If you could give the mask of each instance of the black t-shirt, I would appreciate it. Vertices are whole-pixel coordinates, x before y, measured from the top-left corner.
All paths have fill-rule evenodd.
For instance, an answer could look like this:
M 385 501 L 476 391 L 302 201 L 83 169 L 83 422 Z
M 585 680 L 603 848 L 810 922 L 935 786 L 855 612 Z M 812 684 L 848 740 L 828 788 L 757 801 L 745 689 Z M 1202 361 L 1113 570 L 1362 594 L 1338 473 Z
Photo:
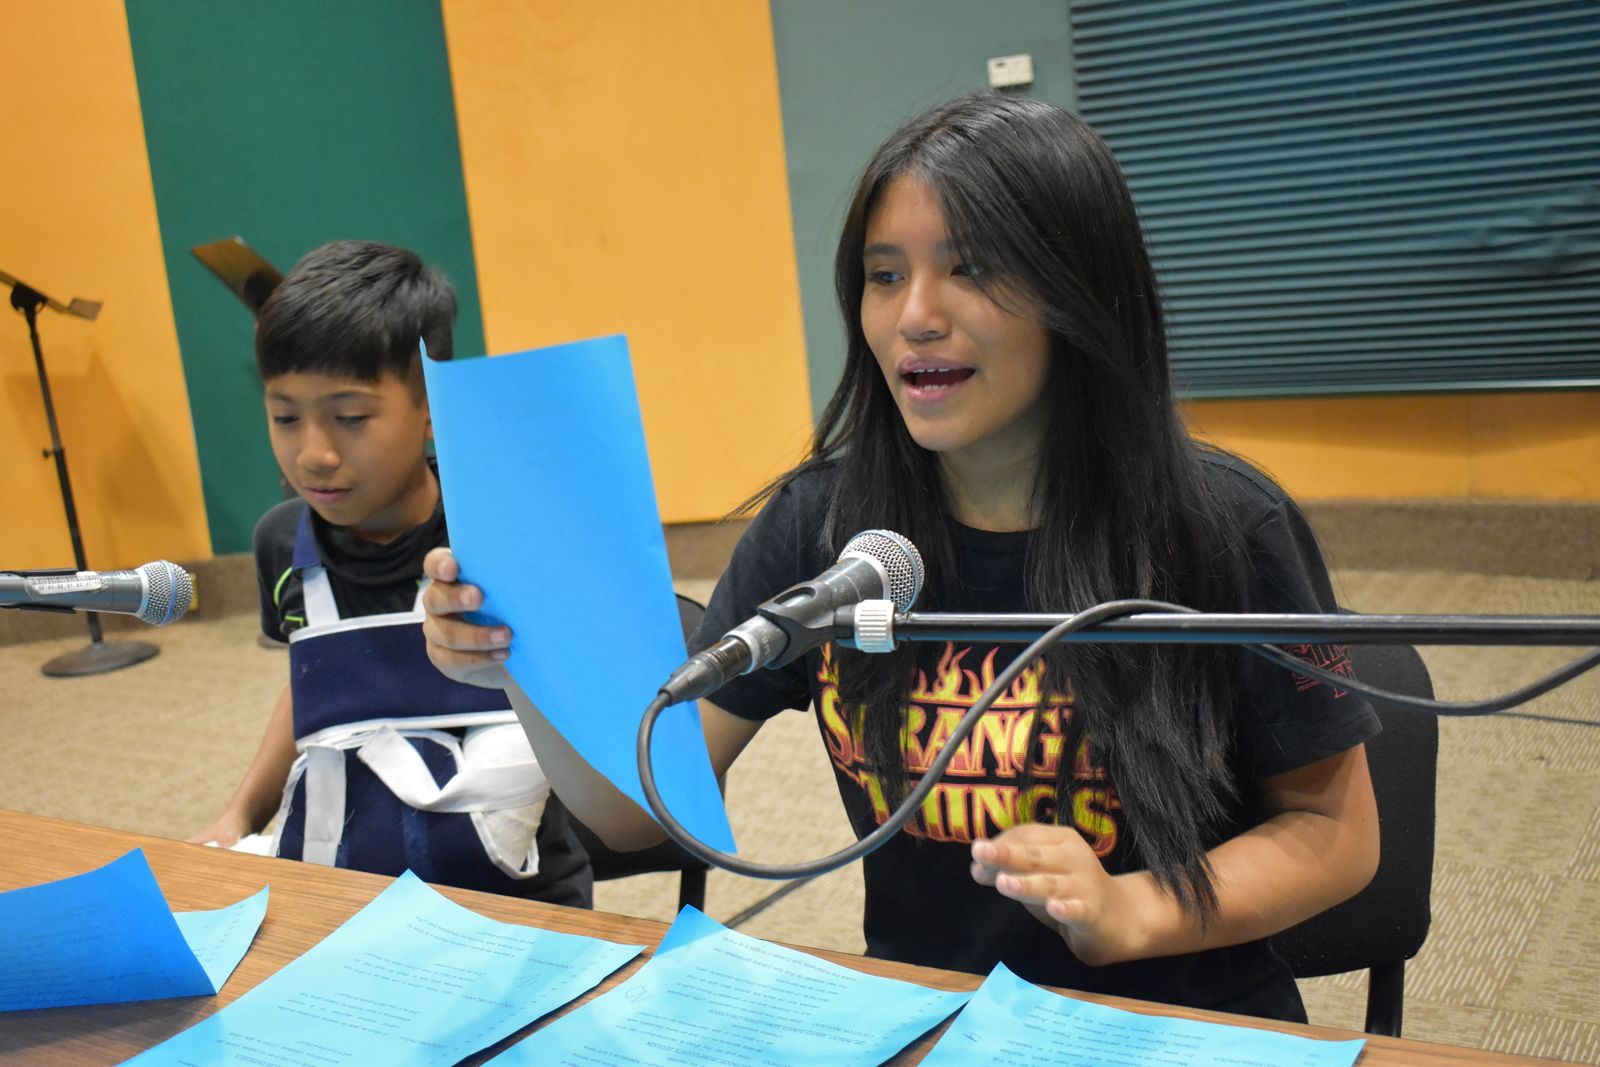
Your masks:
M 448 533 L 442 505 L 437 505 L 429 518 L 391 541 L 379 544 L 357 537 L 346 528 L 327 523 L 313 510 L 309 513 L 310 522 L 341 618 L 412 611 L 422 576 L 423 559 L 432 548 L 448 544 Z M 273 506 L 258 522 L 252 539 L 258 579 L 262 633 L 272 640 L 287 643 L 290 634 L 305 626 L 303 581 L 292 565 L 295 536 L 301 516 L 309 507 L 302 499 L 290 499 Z
M 426 552 L 449 543 L 442 503 L 425 522 L 381 545 L 354 536 L 348 529 L 327 523 L 311 509 L 310 522 L 341 619 L 413 610 Z M 289 634 L 305 626 L 303 582 L 292 563 L 296 530 L 309 505 L 299 498 L 276 504 L 256 523 L 253 544 L 259 586 L 262 633 L 275 640 L 287 643 Z M 539 855 L 539 874 L 516 883 L 518 896 L 577 907 L 592 907 L 592 874 L 588 858 L 572 828 L 570 815 L 554 794 L 550 795 L 536 833 Z
M 1026 670 L 986 714 L 916 819 L 864 861 L 866 900 L 864 927 L 869 955 L 984 975 L 999 961 L 1036 983 L 1279 1018 L 1305 1017 L 1291 974 L 1265 942 L 1097 968 L 1085 966 L 1020 905 L 971 880 L 970 841 L 994 835 L 1016 822 L 1020 765 L 1032 717 L 1044 717 L 1042 752 L 1058 754 L 1035 768 L 1035 787 L 1051 797 L 1062 765 L 1073 778 L 1070 819 L 1111 872 L 1131 869 L 1126 829 L 1113 784 L 1082 748 L 1069 757 L 1059 751 L 1071 712 L 1071 698 L 1042 691 L 1042 670 Z M 1378 732 L 1377 720 L 1363 700 L 1244 654 L 1235 713 L 1234 771 L 1243 796 L 1232 817 L 1237 831 L 1261 822 L 1253 782 L 1343 752 Z M 1211 485 L 1239 519 L 1254 580 L 1242 611 L 1317 612 L 1336 610 L 1331 587 L 1312 534 L 1292 500 L 1250 465 L 1221 454 L 1204 459 Z M 754 613 L 756 605 L 797 582 L 813 578 L 833 562 L 817 542 L 818 521 L 826 513 L 833 472 L 824 467 L 796 478 L 771 500 L 746 531 L 712 600 L 693 647 L 703 647 Z M 851 731 L 839 695 L 830 645 L 785 668 L 742 675 L 711 696 L 712 702 L 741 718 L 764 719 L 786 708 L 813 707 L 853 829 L 863 837 L 889 814 Z M 907 700 L 908 772 L 914 785 L 967 710 L 1023 646 L 980 643 L 926 645 L 917 684 Z M 941 611 L 1026 612 L 1023 563 L 1030 534 L 986 532 L 953 524 L 963 591 Z M 1291 649 L 1336 672 L 1350 671 L 1342 646 Z

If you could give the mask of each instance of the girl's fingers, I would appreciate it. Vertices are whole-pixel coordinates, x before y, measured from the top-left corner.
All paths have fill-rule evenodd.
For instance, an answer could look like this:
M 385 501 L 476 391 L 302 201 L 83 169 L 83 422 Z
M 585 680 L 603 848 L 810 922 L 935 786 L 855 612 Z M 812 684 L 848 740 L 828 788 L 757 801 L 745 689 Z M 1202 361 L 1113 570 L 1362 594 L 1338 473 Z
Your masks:
M 1069 925 L 1076 925 L 1086 923 L 1088 915 L 1087 906 L 1082 900 L 1074 899 L 1052 899 L 1046 903 L 1046 913 L 1052 918 L 1059 922 Z
M 423 569 L 426 576 L 437 581 L 454 582 L 458 576 L 458 568 L 449 547 L 438 547 L 429 551 L 424 558 Z
M 450 601 L 454 599 L 452 588 L 435 580 L 423 591 L 422 604 L 429 620 L 437 616 L 451 613 L 454 609 L 450 605 Z
M 1062 869 L 1072 858 L 1070 847 L 1078 837 L 1074 829 L 1030 823 L 1008 829 L 997 837 L 975 841 L 972 846 L 973 861 L 993 869 L 1027 873 Z
M 435 548 L 424 557 L 424 574 L 432 580 L 423 592 L 422 599 L 425 615 L 422 625 L 427 657 L 441 673 L 459 682 L 503 689 L 511 682 L 503 662 L 509 657 L 510 630 L 503 626 L 483 626 L 465 620 L 460 613 L 476 610 L 483 605 L 483 593 L 478 587 L 458 582 L 459 569 L 448 548 Z
M 1053 899 L 1069 898 L 1075 893 L 1072 876 L 1064 874 L 1042 874 L 1022 875 L 1003 873 L 995 877 L 994 886 L 1000 895 L 1026 903 L 1044 904 Z
M 511 632 L 503 626 L 487 627 L 463 621 L 450 615 L 437 615 L 429 613 L 423 624 L 423 631 L 430 653 L 436 648 L 443 650 L 462 652 L 483 652 L 504 651 L 510 643 Z
M 425 611 L 431 615 L 446 616 L 480 608 L 483 603 L 483 592 L 476 586 L 446 582 L 435 581 L 424 591 L 422 603 Z
M 462 683 L 504 689 L 510 681 L 503 662 L 507 653 L 503 648 L 492 652 L 460 651 L 429 644 L 426 653 L 436 669 L 446 676 Z

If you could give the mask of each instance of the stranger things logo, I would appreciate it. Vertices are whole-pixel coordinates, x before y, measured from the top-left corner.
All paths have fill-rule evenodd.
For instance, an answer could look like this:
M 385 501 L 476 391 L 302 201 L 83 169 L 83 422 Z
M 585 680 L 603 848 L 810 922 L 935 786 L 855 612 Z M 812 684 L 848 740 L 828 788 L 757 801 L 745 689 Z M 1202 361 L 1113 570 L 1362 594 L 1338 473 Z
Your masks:
M 967 842 L 993 836 L 1020 822 L 1056 822 L 1056 782 L 1063 769 L 1064 732 L 1072 713 L 1072 697 L 1042 692 L 1044 666 L 1041 660 L 1023 671 L 1009 689 L 994 702 L 960 748 L 906 832 L 940 842 Z M 944 749 L 959 723 L 995 677 L 998 646 L 959 648 L 947 642 L 934 673 L 921 671 L 902 713 L 902 747 L 907 772 L 914 787 Z M 830 756 L 837 771 L 859 785 L 878 825 L 890 815 L 882 780 L 870 772 L 861 733 L 851 725 L 858 717 L 840 699 L 832 645 L 823 648 L 818 707 Z M 1077 828 L 1100 858 L 1108 856 L 1117 846 L 1122 815 L 1115 791 L 1102 768 L 1089 763 L 1087 739 L 1069 762 L 1071 818 L 1060 820 Z M 1036 718 L 1043 723 L 1031 751 L 1027 744 Z M 1025 790 L 1022 784 L 1025 767 L 1032 773 Z

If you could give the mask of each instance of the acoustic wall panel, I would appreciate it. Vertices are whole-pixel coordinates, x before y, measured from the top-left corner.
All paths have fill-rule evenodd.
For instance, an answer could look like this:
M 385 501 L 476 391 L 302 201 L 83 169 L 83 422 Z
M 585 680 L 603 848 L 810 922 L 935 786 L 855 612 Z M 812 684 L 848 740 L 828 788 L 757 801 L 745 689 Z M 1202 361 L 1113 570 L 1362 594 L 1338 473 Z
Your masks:
M 441 14 L 436 0 L 281 0 L 270 5 L 231 0 L 129 0 L 128 17 L 173 307 L 189 388 L 212 540 L 218 552 L 245 551 L 256 519 L 280 495 L 252 361 L 250 314 L 190 255 L 192 245 L 237 233 L 285 271 L 304 252 L 332 238 L 371 238 L 409 247 L 443 270 L 456 286 L 461 310 L 455 337 L 458 352 L 482 352 L 482 329 Z
M 662 517 L 667 523 L 717 519 L 798 458 L 810 433 L 810 414 L 772 36 L 766 5 L 758 0 L 616 0 L 583 6 L 544 0 L 498 3 L 446 0 L 444 9 L 489 349 L 500 352 L 614 333 L 628 334 Z
M 170 303 L 126 23 L 120 3 L 61 4 L 43 0 L 20 0 L 7 5 L 0 54 L 8 104 L 0 113 L 0 141 L 5 153 L 0 173 L 0 268 L 63 303 L 75 296 L 103 302 L 102 314 L 92 323 L 45 309 L 37 322 L 89 566 L 112 570 L 163 558 L 202 559 L 211 553 L 185 382 Z M 0 472 L 6 515 L 0 522 L 0 569 L 71 566 L 73 553 L 54 463 L 43 454 L 50 437 L 25 321 L 6 304 L 0 316 Z

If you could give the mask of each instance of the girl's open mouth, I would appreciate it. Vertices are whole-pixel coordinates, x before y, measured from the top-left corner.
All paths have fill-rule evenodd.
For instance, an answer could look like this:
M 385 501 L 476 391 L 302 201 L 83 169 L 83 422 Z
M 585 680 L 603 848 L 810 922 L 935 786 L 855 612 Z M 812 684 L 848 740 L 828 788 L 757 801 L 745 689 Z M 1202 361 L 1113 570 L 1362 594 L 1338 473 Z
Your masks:
M 974 367 L 943 367 L 902 371 L 900 377 L 907 385 L 912 394 L 921 398 L 932 399 L 947 393 L 976 374 Z

